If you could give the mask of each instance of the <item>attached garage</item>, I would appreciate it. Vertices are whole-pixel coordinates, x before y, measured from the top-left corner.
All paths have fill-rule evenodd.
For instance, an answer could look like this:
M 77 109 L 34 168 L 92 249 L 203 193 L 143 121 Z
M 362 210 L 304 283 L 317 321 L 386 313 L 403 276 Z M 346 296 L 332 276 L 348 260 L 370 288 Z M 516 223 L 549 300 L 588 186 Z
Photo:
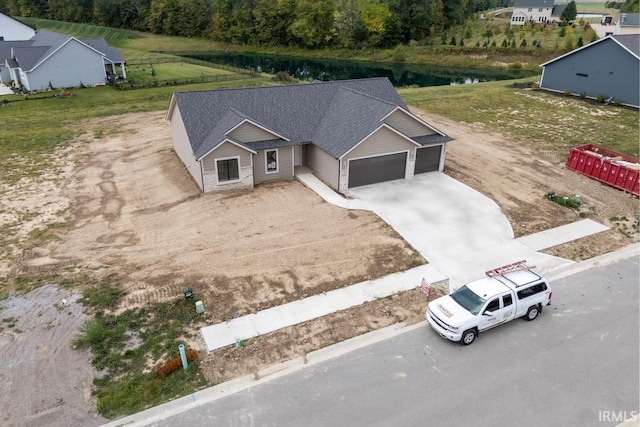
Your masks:
M 350 188 L 360 186 L 398 179 L 403 179 L 405 175 L 407 156 L 406 152 L 393 154 L 359 159 L 349 160 L 349 178 L 348 185 Z
M 440 163 L 443 145 L 436 145 L 416 149 L 416 153 L 415 174 L 437 171 L 440 169 Z

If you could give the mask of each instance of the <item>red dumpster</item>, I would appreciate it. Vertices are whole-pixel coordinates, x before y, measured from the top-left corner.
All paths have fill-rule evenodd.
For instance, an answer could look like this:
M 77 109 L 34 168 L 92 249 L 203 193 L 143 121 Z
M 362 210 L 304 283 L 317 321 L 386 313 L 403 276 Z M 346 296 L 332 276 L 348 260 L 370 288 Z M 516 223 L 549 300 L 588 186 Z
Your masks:
M 593 144 L 588 144 L 571 148 L 566 164 L 567 168 L 575 171 L 607 184 L 640 197 L 640 162 L 638 158 L 622 154 L 606 148 Z

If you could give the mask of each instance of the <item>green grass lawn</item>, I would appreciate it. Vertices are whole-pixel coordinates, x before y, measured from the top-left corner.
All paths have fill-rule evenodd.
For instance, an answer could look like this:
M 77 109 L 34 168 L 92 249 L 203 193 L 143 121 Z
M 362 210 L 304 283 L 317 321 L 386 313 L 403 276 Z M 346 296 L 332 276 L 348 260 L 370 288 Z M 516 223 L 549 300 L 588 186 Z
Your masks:
M 595 143 L 637 157 L 640 132 L 638 125 L 638 110 L 592 103 L 572 97 L 516 88 L 513 83 L 534 80 L 488 82 L 480 84 L 398 89 L 408 105 L 461 122 L 483 124 L 485 128 L 564 159 L 570 147 L 587 143 Z M 70 89 L 71 96 L 66 96 L 66 91 L 44 91 L 33 95 L 0 97 L 0 181 L 10 186 L 23 178 L 39 177 L 44 170 L 50 171 L 50 156 L 57 147 L 63 146 L 87 129 L 86 119 L 137 112 L 166 110 L 174 91 L 212 89 L 275 84 L 271 76 L 178 86 L 164 86 L 133 90 L 117 90 L 112 87 Z M 165 381 L 157 380 L 152 373 L 140 373 L 149 353 L 157 357 L 175 346 L 191 316 L 183 307 L 168 307 L 166 303 L 154 305 L 123 313 L 118 317 L 104 314 L 94 317 L 83 329 L 76 343 L 92 349 L 96 366 L 108 366 L 113 374 L 95 382 L 99 411 L 106 416 L 130 413 L 201 387 L 205 384 L 196 363 L 193 370 L 178 371 Z M 170 57 L 158 51 L 180 52 L 212 50 L 215 44 L 207 41 L 158 36 L 86 25 L 47 22 L 42 26 L 40 20 L 24 19 L 30 24 L 81 37 L 104 37 L 113 46 L 121 48 L 126 58 L 133 63 Z M 222 70 L 195 64 L 161 63 L 155 61 L 152 74 L 150 65 L 130 65 L 128 75 L 133 80 L 166 80 L 207 75 L 233 75 L 233 70 Z M 107 310 L 119 293 L 108 291 L 119 284 L 102 283 L 89 272 L 80 287 L 85 286 L 85 297 L 96 310 Z M 372 52 L 369 54 L 391 59 L 425 60 L 424 46 Z M 125 326 L 146 333 L 144 347 L 122 354 Z M 528 56 L 523 53 L 503 58 L 496 54 L 488 54 L 488 61 L 529 61 L 537 67 L 549 53 L 542 49 L 536 55 Z M 458 54 L 427 59 L 443 64 L 487 64 L 487 58 L 474 58 Z M 66 284 L 60 277 L 50 278 L 38 274 L 33 277 L 0 277 L 0 283 L 10 279 L 24 284 L 25 289 L 43 282 Z M 495 28 L 500 33 L 503 22 L 487 21 L 472 28 L 472 40 L 488 28 Z M 0 256 L 4 238 L 13 238 L 14 232 L 9 228 L 0 229 Z M 539 32 L 524 31 L 524 38 L 546 37 Z M 53 231 L 60 224 L 50 224 L 42 233 Z M 555 35 L 549 34 L 544 45 L 552 45 Z M 37 244 L 36 240 L 24 243 L 24 247 Z M 366 59 L 367 52 L 360 52 L 360 59 Z M 105 131 L 96 127 L 94 134 Z M 347 50 L 337 55 L 348 55 Z M 103 301 L 105 306 L 95 306 Z
M 127 67 L 127 80 L 139 83 L 148 83 L 155 80 L 166 81 L 186 79 L 194 79 L 203 78 L 207 76 L 233 76 L 235 73 L 229 70 L 225 70 L 221 69 L 191 64 L 179 63 L 159 63 L 157 64 L 133 65 Z
M 241 79 L 181 86 L 172 86 L 122 91 L 109 87 L 71 89 L 72 96 L 66 96 L 66 90 L 46 91 L 24 97 L 15 95 L 4 96 L 0 97 L 0 109 L 3 125 L 0 129 L 0 179 L 13 183 L 26 176 L 38 176 L 43 168 L 47 166 L 47 155 L 58 145 L 68 142 L 82 131 L 82 120 L 97 117 L 166 109 L 174 91 L 223 88 L 274 84 L 271 76 L 263 75 L 263 77 L 248 79 L 243 75 Z M 160 64 L 169 66 L 167 72 L 179 66 L 175 64 Z M 164 78 L 164 66 L 157 75 L 158 79 Z M 205 72 L 196 67 L 193 72 Z
M 554 154 L 560 159 L 566 158 L 571 147 L 588 143 L 602 145 L 617 151 L 637 157 L 639 153 L 640 130 L 638 126 L 639 120 L 639 111 L 612 105 L 595 104 L 575 97 L 553 94 L 538 90 L 534 91 L 515 88 L 512 81 L 501 81 L 467 85 L 399 89 L 400 94 L 408 105 L 413 106 L 466 123 L 482 123 L 488 130 L 499 132 L 523 143 Z

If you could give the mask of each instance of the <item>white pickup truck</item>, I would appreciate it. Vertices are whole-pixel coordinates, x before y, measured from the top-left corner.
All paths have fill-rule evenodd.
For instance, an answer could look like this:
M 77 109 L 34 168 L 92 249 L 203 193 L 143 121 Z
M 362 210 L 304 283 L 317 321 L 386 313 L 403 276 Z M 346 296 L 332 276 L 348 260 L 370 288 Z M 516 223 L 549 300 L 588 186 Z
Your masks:
M 520 317 L 530 321 L 535 319 L 545 306 L 551 304 L 552 292 L 550 286 L 543 277 L 531 270 L 535 267 L 526 266 L 526 261 L 520 261 L 486 272 L 486 277 L 471 282 L 429 303 L 425 315 L 430 326 L 442 337 L 466 345 L 470 345 L 481 332 Z

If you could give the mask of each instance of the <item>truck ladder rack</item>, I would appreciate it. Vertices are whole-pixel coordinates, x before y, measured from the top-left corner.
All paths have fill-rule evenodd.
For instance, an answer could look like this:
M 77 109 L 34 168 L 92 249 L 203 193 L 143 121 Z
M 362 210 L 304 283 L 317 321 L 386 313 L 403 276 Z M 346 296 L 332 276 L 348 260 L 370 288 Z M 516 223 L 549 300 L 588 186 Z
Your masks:
M 485 274 L 490 277 L 501 276 L 506 274 L 515 272 L 520 271 L 530 270 L 536 267 L 534 266 L 529 266 L 526 264 L 526 260 L 522 260 L 490 270 L 486 271 Z

